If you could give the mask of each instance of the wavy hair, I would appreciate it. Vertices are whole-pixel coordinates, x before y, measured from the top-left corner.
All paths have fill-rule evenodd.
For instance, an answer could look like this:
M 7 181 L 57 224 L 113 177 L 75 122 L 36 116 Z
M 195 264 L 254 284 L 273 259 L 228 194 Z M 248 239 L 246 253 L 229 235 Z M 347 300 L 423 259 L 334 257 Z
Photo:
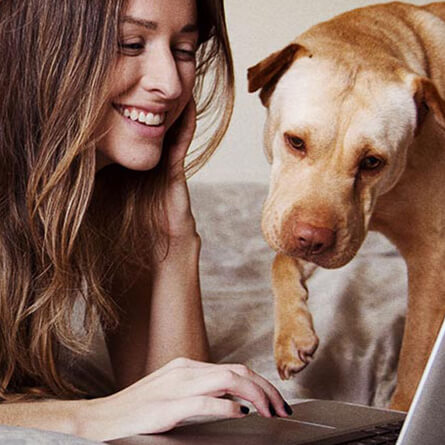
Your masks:
M 133 172 L 113 164 L 95 173 L 96 148 L 94 136 L 108 101 L 108 84 L 117 53 L 119 22 L 126 0 L 29 0 L 22 2 L 3 0 L 0 4 L 0 86 L 0 242 L 0 401 L 22 397 L 52 397 L 70 398 L 82 395 L 82 391 L 60 373 L 58 358 L 62 347 L 81 354 L 88 351 L 92 337 L 100 325 L 110 329 L 119 321 L 110 291 L 114 276 L 122 264 L 135 263 L 138 267 L 149 268 L 151 251 L 157 248 L 163 238 L 162 225 L 164 218 L 163 202 L 167 183 L 168 153 L 164 153 L 155 169 L 145 172 Z M 189 155 L 186 170 L 190 175 L 201 167 L 216 149 L 227 128 L 232 113 L 234 83 L 233 66 L 225 22 L 223 0 L 197 0 L 200 44 L 197 56 L 197 78 L 194 92 L 202 141 Z M 82 330 L 75 329 L 72 320 L 75 306 L 80 300 L 85 306 Z M 113 196 L 113 206 L 108 205 L 108 196 Z

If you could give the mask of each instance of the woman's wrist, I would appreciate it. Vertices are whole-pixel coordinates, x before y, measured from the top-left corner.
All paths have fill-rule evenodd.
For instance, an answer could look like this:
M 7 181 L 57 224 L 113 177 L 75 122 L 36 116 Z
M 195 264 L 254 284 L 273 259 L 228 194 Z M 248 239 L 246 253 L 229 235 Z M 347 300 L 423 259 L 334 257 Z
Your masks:
M 110 397 L 103 397 L 94 399 L 78 401 L 78 408 L 75 413 L 74 419 L 75 427 L 75 431 L 73 434 L 90 440 L 101 441 L 111 440 L 123 437 L 123 433 L 117 430 L 119 423 L 113 420 L 113 410 Z
M 74 430 L 73 434 L 77 436 L 92 440 L 103 440 L 103 438 L 98 436 L 97 432 L 98 428 L 96 422 L 97 422 L 96 399 L 91 400 L 80 400 L 75 402 L 77 406 L 75 410 L 73 418 L 74 424 Z M 94 420 L 92 423 L 92 418 Z
M 98 433 L 105 430 L 106 423 L 101 425 L 98 421 L 102 411 L 106 412 L 105 408 L 97 410 L 96 405 L 93 400 L 61 400 L 48 399 L 40 401 L 33 400 L 18 402 L 4 403 L 0 404 L 0 424 L 29 428 L 34 428 L 93 439 L 102 439 Z
M 150 309 L 150 332 L 149 337 L 151 341 L 148 348 L 147 363 L 147 372 L 154 371 L 175 357 L 183 356 L 201 360 L 208 358 L 208 343 L 204 323 L 199 278 L 199 256 L 201 243 L 200 238 L 197 234 L 193 237 L 186 240 L 172 239 L 167 256 L 156 265 L 153 271 L 153 276 Z M 162 338 L 162 342 L 156 341 L 157 338 Z
M 196 228 L 196 222 L 193 216 L 189 210 L 189 215 L 186 217 L 179 218 L 173 222 L 171 220 L 169 223 L 168 230 L 168 234 L 170 241 L 185 242 L 189 242 L 196 241 L 196 238 L 200 238 Z
M 198 264 L 201 247 L 201 238 L 197 232 L 195 231 L 187 234 L 175 235 L 174 236 L 170 235 L 168 239 L 168 247 L 161 250 L 161 257 L 154 265 L 154 271 L 155 273 L 169 264 L 174 263 L 188 263 L 189 265 Z
M 179 235 L 174 235 L 169 237 L 169 250 L 172 249 L 179 251 L 183 250 L 184 252 L 197 253 L 199 254 L 201 246 L 201 238 L 199 234 L 195 230 L 185 234 Z

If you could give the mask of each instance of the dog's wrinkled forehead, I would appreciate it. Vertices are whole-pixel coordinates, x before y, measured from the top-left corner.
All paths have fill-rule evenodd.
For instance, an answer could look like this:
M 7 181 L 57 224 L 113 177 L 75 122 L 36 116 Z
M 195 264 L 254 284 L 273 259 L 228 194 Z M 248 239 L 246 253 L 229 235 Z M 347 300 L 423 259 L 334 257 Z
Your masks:
M 348 69 L 328 60 L 321 60 L 314 58 L 301 58 L 284 74 L 278 83 L 271 98 L 268 116 L 276 122 L 271 125 L 281 132 L 291 132 L 302 136 L 306 133 L 311 133 L 313 138 L 318 135 L 320 142 L 328 143 L 334 139 L 343 138 L 345 143 L 358 143 L 359 139 L 366 140 L 383 150 L 397 147 L 407 136 L 411 136 L 414 131 L 416 123 L 416 108 L 411 93 L 403 84 L 379 78 L 375 73 Z

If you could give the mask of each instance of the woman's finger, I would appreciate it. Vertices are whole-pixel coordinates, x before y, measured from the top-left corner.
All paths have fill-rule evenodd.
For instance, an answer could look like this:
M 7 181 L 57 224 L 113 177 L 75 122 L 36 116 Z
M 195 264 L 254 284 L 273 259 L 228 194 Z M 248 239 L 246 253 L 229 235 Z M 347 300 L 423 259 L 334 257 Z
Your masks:
M 244 365 L 234 364 L 214 364 L 196 361 L 189 359 L 182 358 L 173 360 L 163 367 L 143 379 L 151 388 L 149 397 L 162 399 L 190 397 L 203 395 L 217 397 L 231 395 L 251 402 L 261 415 L 268 417 L 277 414 L 282 417 L 287 417 L 291 412 L 289 406 L 284 400 L 278 390 L 268 381 Z
M 206 396 L 193 396 L 174 401 L 171 405 L 170 415 L 172 414 L 176 422 L 175 426 L 182 423 L 194 417 L 205 417 L 228 418 L 240 418 L 245 417 L 249 412 L 249 408 L 235 401 Z
M 248 408 L 234 401 L 205 396 L 195 396 L 172 400 L 163 400 L 154 402 L 146 405 L 144 411 L 146 414 L 141 419 L 141 413 L 133 413 L 137 416 L 136 423 L 136 427 L 139 433 L 153 434 L 160 433 L 171 430 L 175 427 L 185 423 L 193 418 L 199 417 L 210 418 L 241 418 L 246 416 L 249 412 Z
M 273 414 L 270 409 L 270 401 L 267 395 L 263 389 L 251 379 L 243 377 L 228 369 L 216 368 L 182 368 L 171 369 L 167 377 L 171 383 L 169 387 L 172 392 L 172 396 L 179 398 L 206 395 L 204 396 L 220 397 L 227 395 L 234 396 L 243 399 L 252 403 L 260 414 L 266 417 L 271 417 Z M 156 389 L 151 393 L 156 397 L 168 397 L 167 393 L 160 395 Z M 173 382 L 181 382 L 175 389 Z M 160 381 L 156 387 L 160 388 Z
M 172 368 L 179 367 L 201 368 L 214 369 L 216 366 L 219 369 L 227 369 L 253 381 L 262 388 L 267 395 L 273 407 L 271 411 L 275 411 L 279 416 L 286 417 L 292 413 L 291 409 L 287 403 L 283 398 L 277 388 L 264 378 L 246 366 L 241 364 L 215 364 L 197 361 L 190 359 L 183 358 L 179 359 L 175 359 L 167 365 Z
M 166 139 L 166 144 L 169 151 L 169 166 L 171 173 L 171 177 L 175 177 L 182 172 L 187 151 L 192 141 L 196 126 L 196 106 L 193 98 L 187 105 L 181 115 L 171 128 Z
M 246 378 L 250 379 L 263 389 L 270 401 L 273 408 L 271 408 L 272 414 L 277 413 L 279 416 L 286 417 L 293 412 L 276 387 L 266 379 L 246 366 L 241 364 L 223 364 L 222 366 Z

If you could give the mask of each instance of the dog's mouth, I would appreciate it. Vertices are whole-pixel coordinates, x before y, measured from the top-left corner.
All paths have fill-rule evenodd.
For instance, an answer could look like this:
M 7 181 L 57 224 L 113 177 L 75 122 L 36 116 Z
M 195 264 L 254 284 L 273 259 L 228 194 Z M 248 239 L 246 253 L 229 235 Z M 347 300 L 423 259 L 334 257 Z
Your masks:
M 310 254 L 306 253 L 296 250 L 278 249 L 279 252 L 285 255 L 312 263 L 316 264 L 318 266 L 328 269 L 332 269 L 339 268 L 345 265 L 350 262 L 355 255 L 358 249 L 348 249 L 347 251 L 339 252 L 334 249 L 332 251 L 323 253 L 319 255 L 315 254 Z
M 326 211 L 325 216 L 321 217 L 321 213 L 312 216 L 295 204 L 288 207 L 288 210 L 277 209 L 272 203 L 266 201 L 263 211 L 261 225 L 263 234 L 265 239 L 272 249 L 281 254 L 306 261 L 328 269 L 339 268 L 351 261 L 358 251 L 367 234 L 367 223 L 360 213 L 350 212 L 339 214 L 338 212 Z

